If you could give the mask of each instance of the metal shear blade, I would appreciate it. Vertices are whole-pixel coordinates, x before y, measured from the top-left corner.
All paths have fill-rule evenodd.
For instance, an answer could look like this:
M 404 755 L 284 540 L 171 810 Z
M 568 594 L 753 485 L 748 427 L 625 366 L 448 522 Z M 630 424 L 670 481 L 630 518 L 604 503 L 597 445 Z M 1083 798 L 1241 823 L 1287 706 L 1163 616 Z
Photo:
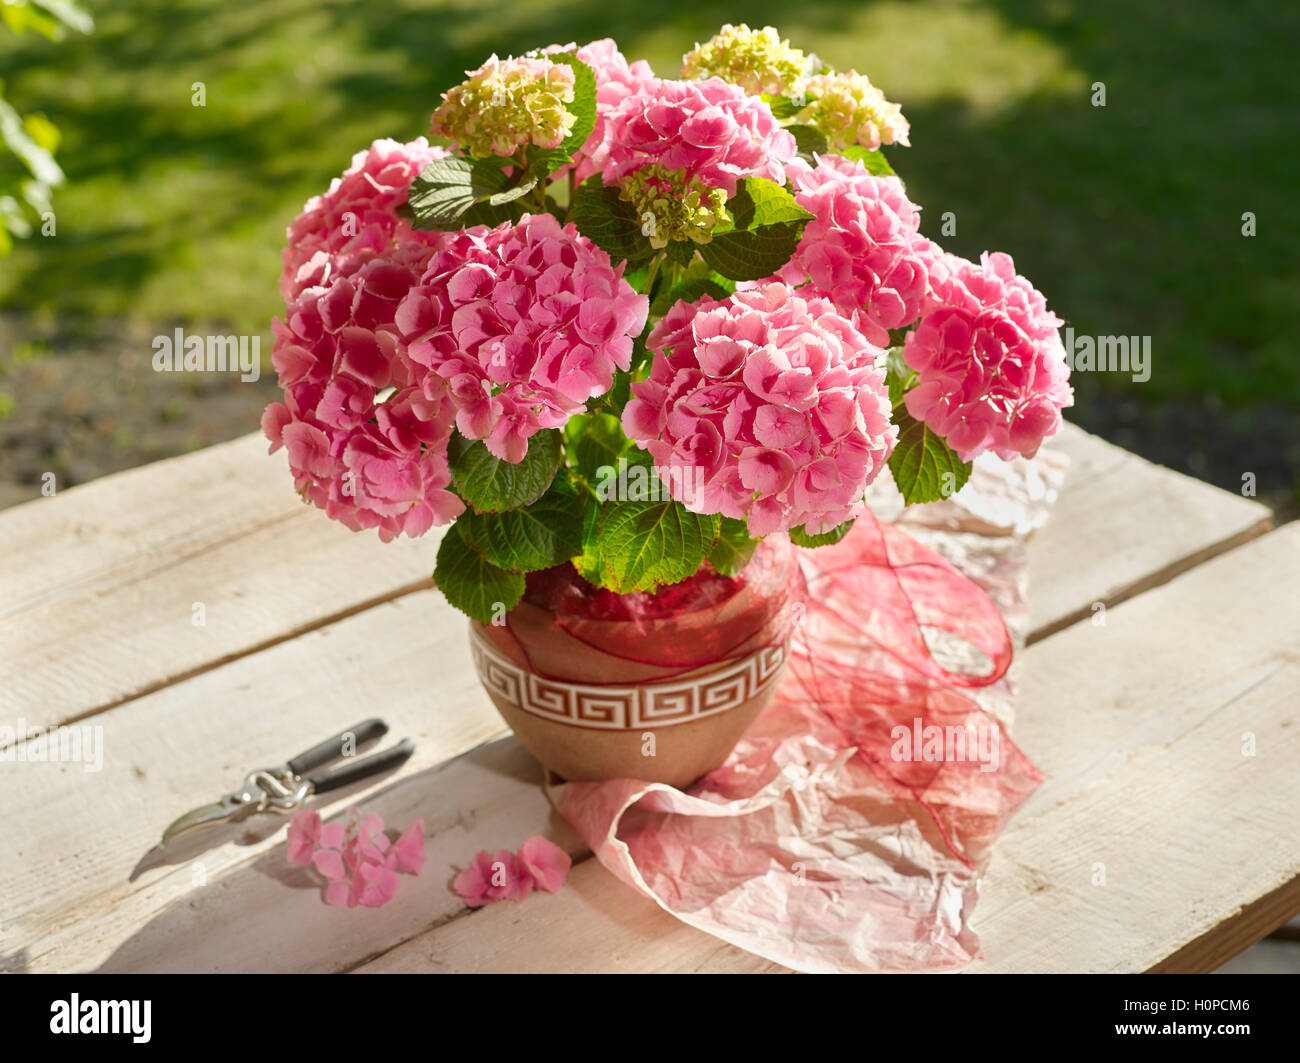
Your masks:
M 163 833 L 161 842 L 148 852 L 131 875 L 132 880 L 143 870 L 160 862 L 165 847 L 174 840 L 202 828 L 223 823 L 238 822 L 257 813 L 272 812 L 286 815 L 300 808 L 312 794 L 324 793 L 397 766 L 410 756 L 414 748 L 410 739 L 405 739 L 392 748 L 357 759 L 351 755 L 358 747 L 383 736 L 389 729 L 382 719 L 371 718 L 306 750 L 277 768 L 259 769 L 248 774 L 239 790 L 225 795 L 216 801 L 193 809 L 173 821 Z M 307 776 L 309 772 L 343 758 L 347 763 L 328 771 Z

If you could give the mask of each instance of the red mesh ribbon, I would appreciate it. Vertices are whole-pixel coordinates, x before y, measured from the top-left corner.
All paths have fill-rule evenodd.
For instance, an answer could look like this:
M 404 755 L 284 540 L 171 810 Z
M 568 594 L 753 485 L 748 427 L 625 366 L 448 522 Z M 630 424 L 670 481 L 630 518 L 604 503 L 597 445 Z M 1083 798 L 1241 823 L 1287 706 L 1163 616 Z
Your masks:
M 993 717 L 962 690 L 999 681 L 1011 663 L 1011 642 L 998 611 L 979 588 L 939 556 L 899 530 L 863 515 L 841 544 L 798 553 L 775 609 L 755 638 L 782 637 L 787 623 L 795 627 L 789 666 L 771 703 L 722 767 L 685 792 L 635 780 L 563 784 L 552 794 L 556 804 L 610 870 L 683 920 L 754 952 L 801 970 L 908 970 L 961 966 L 978 953 L 967 921 L 990 845 L 1041 776 Z M 981 674 L 947 670 L 930 653 L 923 629 L 941 632 L 979 650 L 987 666 Z

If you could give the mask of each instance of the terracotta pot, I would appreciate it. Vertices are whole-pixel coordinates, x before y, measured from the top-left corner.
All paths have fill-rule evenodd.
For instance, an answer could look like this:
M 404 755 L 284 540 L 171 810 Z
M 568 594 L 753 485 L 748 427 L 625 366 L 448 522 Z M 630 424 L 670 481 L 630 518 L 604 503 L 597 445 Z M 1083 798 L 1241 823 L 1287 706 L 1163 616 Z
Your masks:
M 471 651 L 476 669 L 488 695 L 525 748 L 558 775 L 569 781 L 631 778 L 686 787 L 721 764 L 770 700 L 787 661 L 789 577 L 792 554 L 788 544 L 765 545 L 728 595 L 702 609 L 645 620 L 593 620 L 525 599 L 511 611 L 506 627 L 470 623 Z

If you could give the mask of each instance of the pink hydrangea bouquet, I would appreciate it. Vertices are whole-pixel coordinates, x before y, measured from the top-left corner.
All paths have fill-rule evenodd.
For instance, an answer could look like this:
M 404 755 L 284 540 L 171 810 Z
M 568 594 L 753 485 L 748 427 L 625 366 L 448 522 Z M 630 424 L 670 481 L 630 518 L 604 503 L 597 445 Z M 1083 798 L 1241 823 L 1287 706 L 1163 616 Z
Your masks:
M 836 71 L 776 34 L 732 25 L 687 54 L 677 77 L 658 77 L 644 61 L 628 62 L 611 40 L 546 47 L 521 57 L 492 57 L 441 98 L 427 140 L 374 142 L 289 228 L 281 281 L 287 311 L 274 325 L 273 359 L 285 397 L 266 410 L 263 427 L 274 449 L 284 446 L 300 495 L 355 530 L 375 528 L 383 541 L 445 525 L 434 577 L 451 604 L 487 624 L 523 597 L 528 573 L 571 563 L 584 581 L 622 596 L 682 582 L 701 572 L 735 575 L 763 537 L 783 533 L 803 548 L 838 542 L 864 509 L 864 490 L 887 466 L 908 503 L 932 501 L 959 490 L 980 453 L 1032 457 L 1072 399 L 1058 320 L 1006 254 L 985 254 L 977 264 L 946 253 L 920 233 L 920 214 L 884 152 L 910 143 L 907 119 L 863 74 Z

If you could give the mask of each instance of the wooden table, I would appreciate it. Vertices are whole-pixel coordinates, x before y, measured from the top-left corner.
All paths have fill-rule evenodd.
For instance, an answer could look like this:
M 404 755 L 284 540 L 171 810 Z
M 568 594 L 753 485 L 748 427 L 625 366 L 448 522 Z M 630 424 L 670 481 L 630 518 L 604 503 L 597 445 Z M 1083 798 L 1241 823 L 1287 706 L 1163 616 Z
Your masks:
M 336 525 L 295 497 L 281 457 L 267 458 L 260 435 L 123 473 L 0 513 L 0 725 L 79 723 L 102 728 L 103 766 L 0 762 L 0 970 L 330 971 L 760 971 L 780 968 L 677 922 L 607 874 L 544 801 L 538 766 L 514 743 L 470 671 L 464 622 L 430 586 L 436 536 L 386 546 Z M 1058 438 L 1073 464 L 1050 523 L 1030 544 L 1032 635 L 1022 659 L 1015 737 L 1048 777 L 1001 839 L 974 916 L 989 971 L 1210 970 L 1300 910 L 1300 522 L 1271 532 L 1267 508 L 1155 466 L 1073 428 Z M 126 878 L 172 816 L 234 787 L 249 768 L 273 764 L 373 713 L 416 740 L 417 753 L 398 774 L 319 807 L 326 814 L 360 802 L 398 828 L 423 815 L 430 863 L 382 910 L 327 908 L 308 877 L 284 861 L 283 820 L 264 816 L 226 834 L 200 857 Z M 469 912 L 449 884 L 479 848 L 516 847 L 532 833 L 547 833 L 576 856 L 564 890 Z

